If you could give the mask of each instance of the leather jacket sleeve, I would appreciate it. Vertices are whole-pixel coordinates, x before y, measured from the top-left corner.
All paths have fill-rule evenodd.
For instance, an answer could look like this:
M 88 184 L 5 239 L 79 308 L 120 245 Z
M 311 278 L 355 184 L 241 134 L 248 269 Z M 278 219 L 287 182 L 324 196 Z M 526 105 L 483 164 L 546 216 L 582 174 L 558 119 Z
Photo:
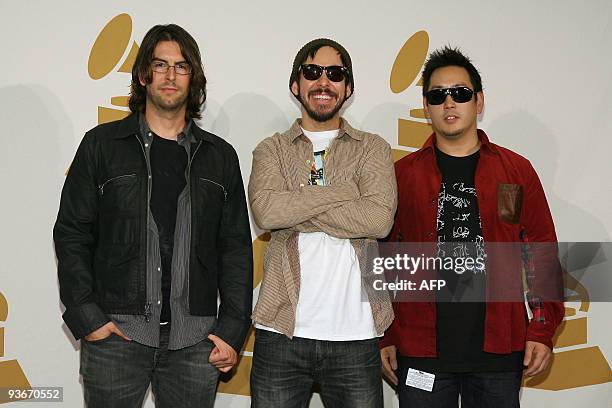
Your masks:
M 62 192 L 59 211 L 53 231 L 57 263 L 60 292 L 60 298 L 66 309 L 63 315 L 64 321 L 76 339 L 83 337 L 107 323 L 109 319 L 96 302 L 96 296 L 94 292 L 93 259 L 96 236 L 95 232 L 98 214 L 98 201 L 95 168 L 94 139 L 90 134 L 86 134 L 79 147 L 67 175 Z
M 219 277 L 218 286 L 220 301 L 217 326 L 213 334 L 221 338 L 239 352 L 242 347 L 251 323 L 253 279 L 252 240 L 243 182 L 236 152 L 232 149 L 232 166 L 229 184 L 229 194 L 223 208 L 218 238 L 219 258 Z

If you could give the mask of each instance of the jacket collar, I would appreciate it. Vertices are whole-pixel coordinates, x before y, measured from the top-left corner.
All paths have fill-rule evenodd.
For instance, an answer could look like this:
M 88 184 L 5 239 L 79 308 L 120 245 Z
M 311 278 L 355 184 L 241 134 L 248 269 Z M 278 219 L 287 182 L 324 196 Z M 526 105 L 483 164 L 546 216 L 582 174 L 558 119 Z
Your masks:
M 340 118 L 340 127 L 339 132 L 337 137 L 339 138 L 346 134 L 352 138 L 359 141 L 363 140 L 363 135 L 358 131 L 352 127 L 350 125 L 344 118 Z M 303 135 L 301 124 L 301 119 L 296 119 L 287 133 L 289 138 L 292 143 L 300 136 Z
M 115 139 L 119 139 L 126 138 L 133 135 L 139 135 L 140 133 L 139 117 L 140 113 L 131 113 L 130 115 L 120 121 L 118 130 L 114 136 Z M 215 144 L 215 141 L 211 135 L 211 134 L 203 130 L 192 121 L 190 125 L 191 134 L 196 138 L 196 141 L 204 141 Z
M 477 134 L 480 141 L 481 145 L 480 147 L 481 151 L 487 151 L 491 153 L 499 155 L 499 151 L 496 145 L 490 142 L 488 137 L 484 131 L 478 128 Z M 434 148 L 436 141 L 436 136 L 433 132 L 425 142 L 420 150 L 424 152 L 429 151 L 434 152 Z

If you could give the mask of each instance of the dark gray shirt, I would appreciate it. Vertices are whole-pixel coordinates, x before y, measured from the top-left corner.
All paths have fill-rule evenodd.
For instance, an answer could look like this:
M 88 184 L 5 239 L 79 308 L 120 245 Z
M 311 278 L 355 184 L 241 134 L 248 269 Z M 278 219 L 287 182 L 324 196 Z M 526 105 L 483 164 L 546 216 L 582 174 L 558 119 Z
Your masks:
M 174 350 L 191 346 L 205 339 L 212 332 L 217 318 L 210 316 L 193 316 L 189 314 L 189 295 L 188 291 L 191 230 L 191 205 L 189 176 L 190 166 L 188 165 L 185 173 L 186 185 L 178 198 L 171 273 L 171 287 L 170 304 L 172 318 L 168 348 Z M 139 315 L 110 315 L 111 320 L 129 337 L 141 344 L 153 347 L 159 347 L 160 319 L 162 304 L 162 287 L 161 283 L 162 273 L 158 230 L 149 205 L 148 204 L 147 239 L 147 306 L 149 310 L 147 316 Z M 139 114 L 140 129 L 148 170 L 148 200 L 150 205 L 151 187 L 150 149 L 153 136 L 143 114 Z M 191 144 L 196 142 L 191 130 L 193 121 L 189 121 L 182 132 L 177 137 L 177 143 L 185 148 L 190 162 L 191 158 Z

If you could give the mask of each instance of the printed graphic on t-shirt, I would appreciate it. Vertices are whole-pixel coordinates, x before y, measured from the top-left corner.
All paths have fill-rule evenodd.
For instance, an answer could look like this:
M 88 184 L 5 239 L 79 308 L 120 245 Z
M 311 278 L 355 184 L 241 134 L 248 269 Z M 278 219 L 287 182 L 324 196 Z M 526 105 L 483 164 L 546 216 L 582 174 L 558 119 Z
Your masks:
M 484 256 L 484 242 L 477 202 L 476 188 L 463 182 L 448 182 L 442 181 L 438 201 L 437 227 L 438 243 L 438 256 L 442 257 L 465 258 L 472 257 L 476 258 Z M 484 268 L 479 268 L 480 263 L 475 265 L 471 272 L 478 273 L 484 273 Z
M 325 150 L 314 152 L 314 159 L 311 163 L 310 176 L 308 182 L 309 186 L 310 185 L 326 186 L 324 171 L 323 163 L 323 159 L 325 155 Z

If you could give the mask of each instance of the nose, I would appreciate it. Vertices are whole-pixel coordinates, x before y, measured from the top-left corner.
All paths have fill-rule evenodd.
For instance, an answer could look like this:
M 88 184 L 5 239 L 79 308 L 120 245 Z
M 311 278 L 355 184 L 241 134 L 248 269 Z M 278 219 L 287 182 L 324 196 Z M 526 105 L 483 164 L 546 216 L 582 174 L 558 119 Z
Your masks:
M 450 108 L 455 107 L 455 102 L 451 96 L 450 94 L 445 96 L 444 105 L 443 103 L 444 108 Z
M 176 74 L 175 70 L 175 66 L 169 66 L 167 71 L 166 74 L 166 78 L 170 80 L 172 80 L 175 78 Z
M 323 86 L 329 86 L 330 82 L 327 76 L 327 71 L 326 73 L 325 69 L 321 75 L 322 76 L 318 79 L 318 83 Z

